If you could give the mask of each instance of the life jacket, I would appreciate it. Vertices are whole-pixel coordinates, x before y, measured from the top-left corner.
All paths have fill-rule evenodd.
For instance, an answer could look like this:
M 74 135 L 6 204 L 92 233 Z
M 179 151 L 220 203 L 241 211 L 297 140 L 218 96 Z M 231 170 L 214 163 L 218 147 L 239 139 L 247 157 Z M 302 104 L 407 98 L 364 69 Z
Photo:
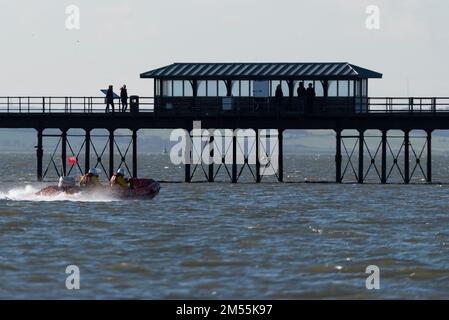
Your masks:
M 80 182 L 80 186 L 85 187 L 93 186 L 97 186 L 100 185 L 99 178 L 96 176 L 90 173 L 87 174 L 81 177 Z
M 110 186 L 112 187 L 117 186 L 124 188 L 126 188 L 128 187 L 128 183 L 124 177 L 122 175 L 114 174 L 111 178 L 110 182 Z

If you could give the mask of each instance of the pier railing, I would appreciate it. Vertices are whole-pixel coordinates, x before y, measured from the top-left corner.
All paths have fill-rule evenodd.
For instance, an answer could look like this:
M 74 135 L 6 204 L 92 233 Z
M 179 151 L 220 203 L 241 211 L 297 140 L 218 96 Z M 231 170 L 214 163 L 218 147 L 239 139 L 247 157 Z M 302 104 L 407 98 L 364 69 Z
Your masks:
M 30 96 L 28 97 L 12 97 L 0 97 L 0 113 L 106 113 L 105 97 L 67 97 L 57 96 L 35 97 Z M 139 97 L 139 112 L 153 112 L 154 108 L 154 98 L 150 97 Z M 123 112 L 123 107 L 119 99 L 114 99 L 114 106 L 115 112 Z M 125 112 L 130 112 L 132 108 L 128 100 L 128 105 Z
M 352 98 L 354 108 L 348 108 L 351 104 L 351 98 L 342 98 L 341 103 L 345 108 L 339 108 L 339 98 L 332 97 L 328 98 L 318 97 L 317 101 L 323 106 L 323 101 L 333 108 L 315 108 L 313 112 L 317 114 L 322 112 L 339 114 L 354 113 L 449 113 L 449 97 L 372 97 L 364 98 L 363 108 L 357 108 L 356 98 Z M 7 114 L 40 114 L 67 113 L 106 113 L 105 97 L 57 97 L 53 96 L 41 97 L 12 97 L 0 97 L 0 113 Z M 237 108 L 230 111 L 234 113 L 251 114 L 260 112 L 277 113 L 304 113 L 303 109 L 295 107 L 300 104 L 304 107 L 305 102 L 297 103 L 298 97 L 293 102 L 285 97 L 279 111 L 279 105 L 269 99 L 268 108 L 251 108 L 258 105 L 257 98 L 249 97 L 243 99 L 248 108 L 243 108 L 240 101 Z M 166 112 L 176 114 L 201 113 L 207 103 L 198 98 L 197 109 L 187 105 L 182 108 L 175 108 Z M 155 112 L 155 97 L 139 97 L 139 112 Z M 217 97 L 216 108 L 205 108 L 207 114 L 216 113 L 230 113 L 222 109 L 223 99 L 230 99 Z M 115 112 L 123 112 L 120 100 L 115 99 Z M 131 112 L 131 105 L 128 101 L 128 106 L 125 112 Z
M 449 98 L 445 97 L 370 97 L 368 100 L 368 112 L 373 113 L 424 113 L 449 112 Z

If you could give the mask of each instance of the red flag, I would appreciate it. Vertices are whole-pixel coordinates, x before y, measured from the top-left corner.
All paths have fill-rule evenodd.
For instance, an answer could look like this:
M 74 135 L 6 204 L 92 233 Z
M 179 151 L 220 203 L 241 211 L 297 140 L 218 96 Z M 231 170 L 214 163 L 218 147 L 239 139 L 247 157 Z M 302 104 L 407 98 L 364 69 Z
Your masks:
M 67 158 L 67 161 L 69 165 L 75 165 L 77 164 L 77 160 L 76 157 L 71 156 Z

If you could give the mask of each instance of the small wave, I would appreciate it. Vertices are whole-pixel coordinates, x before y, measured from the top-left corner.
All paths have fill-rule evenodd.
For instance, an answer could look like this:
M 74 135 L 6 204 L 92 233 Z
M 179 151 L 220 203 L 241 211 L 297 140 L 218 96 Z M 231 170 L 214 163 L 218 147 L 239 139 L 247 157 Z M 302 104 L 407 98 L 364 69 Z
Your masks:
M 180 264 L 185 267 L 237 267 L 247 265 L 243 262 L 239 261 L 195 261 L 187 260 L 189 261 L 184 261 Z
M 71 195 L 62 193 L 58 195 L 54 196 L 47 196 L 37 195 L 36 193 L 42 189 L 31 185 L 27 185 L 24 187 L 19 187 L 11 189 L 5 192 L 0 192 L 0 200 L 19 201 L 31 201 L 44 202 L 61 201 L 84 202 L 109 202 L 116 201 L 119 200 L 114 198 L 110 195 L 105 192 L 98 191 L 86 193 L 81 192 L 76 194 Z

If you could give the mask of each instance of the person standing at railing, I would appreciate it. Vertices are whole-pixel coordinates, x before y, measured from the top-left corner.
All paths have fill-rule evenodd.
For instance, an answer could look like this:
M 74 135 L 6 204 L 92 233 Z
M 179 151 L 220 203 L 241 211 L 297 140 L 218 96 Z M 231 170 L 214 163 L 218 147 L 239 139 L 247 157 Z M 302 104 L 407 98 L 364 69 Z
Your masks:
M 122 112 L 126 112 L 128 107 L 128 95 L 126 87 L 126 85 L 122 85 L 124 86 L 120 89 L 120 95 L 122 107 Z
M 314 108 L 316 93 L 312 83 L 309 83 L 308 87 L 306 91 L 307 108 L 307 112 L 309 113 L 313 113 L 314 112 Z
M 110 105 L 112 107 L 112 111 L 113 113 L 115 112 L 114 103 L 114 98 L 113 87 L 114 86 L 110 85 L 107 91 L 105 100 L 106 104 L 106 113 L 109 113 L 110 109 Z
M 281 109 L 282 104 L 283 100 L 283 96 L 284 97 L 281 85 L 280 83 L 279 85 L 277 85 L 275 93 L 276 103 L 279 112 Z
M 305 112 L 305 105 L 304 100 L 306 96 L 306 89 L 304 85 L 304 82 L 301 81 L 297 89 L 297 96 L 298 94 L 300 112 Z

